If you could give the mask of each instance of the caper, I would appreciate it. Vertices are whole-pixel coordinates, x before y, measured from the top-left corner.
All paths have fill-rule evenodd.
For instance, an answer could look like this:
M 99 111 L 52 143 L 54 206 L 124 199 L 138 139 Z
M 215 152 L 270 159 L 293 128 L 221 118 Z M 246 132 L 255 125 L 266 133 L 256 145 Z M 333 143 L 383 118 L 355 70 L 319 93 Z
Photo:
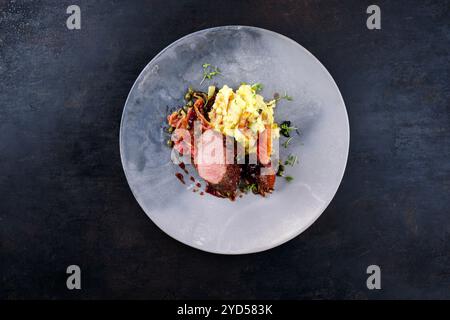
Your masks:
M 188 92 L 189 93 L 186 93 L 184 98 L 186 101 L 190 101 L 192 99 L 192 95 Z
M 277 176 L 283 176 L 285 168 L 284 165 L 283 166 L 280 162 L 277 174 Z
M 167 143 L 167 144 L 169 147 L 173 147 L 174 144 L 172 140 L 168 140 Z
M 189 101 L 188 101 L 186 105 L 189 107 L 192 107 L 193 105 L 193 101 L 191 100 Z
M 170 133 L 172 133 L 173 132 L 175 128 L 171 126 L 170 126 L 167 131 Z

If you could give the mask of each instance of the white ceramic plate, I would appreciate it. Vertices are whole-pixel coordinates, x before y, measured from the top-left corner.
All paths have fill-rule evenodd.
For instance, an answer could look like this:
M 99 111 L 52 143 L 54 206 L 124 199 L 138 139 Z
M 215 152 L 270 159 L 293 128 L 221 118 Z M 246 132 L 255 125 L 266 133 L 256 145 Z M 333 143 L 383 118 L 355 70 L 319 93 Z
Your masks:
M 186 36 L 171 44 L 156 56 L 142 71 L 131 90 L 123 112 L 120 133 L 120 147 L 122 162 L 127 179 L 133 193 L 140 205 L 151 220 L 170 236 L 190 246 L 210 252 L 226 254 L 238 254 L 258 252 L 275 247 L 293 238 L 309 227 L 323 212 L 337 191 L 345 169 L 349 146 L 349 123 L 343 99 L 333 79 L 321 63 L 301 45 L 282 35 L 259 28 L 239 26 L 228 26 L 203 30 Z M 275 115 L 277 122 L 288 120 L 300 128 L 302 134 L 293 139 L 288 150 L 280 147 L 282 158 L 291 153 L 299 156 L 299 164 L 293 167 L 287 167 L 287 173 L 295 178 L 289 183 L 278 177 L 275 191 L 267 198 L 251 195 L 232 201 L 191 192 L 189 184 L 182 185 L 174 175 L 181 170 L 170 161 L 170 149 L 166 147 L 163 129 L 169 106 L 182 106 L 185 90 L 190 86 L 206 91 L 208 85 L 215 84 L 220 87 L 225 84 L 237 88 L 241 82 L 253 83 L 259 82 L 264 85 L 262 95 L 269 99 L 276 92 L 283 94 L 287 92 L 294 100 L 290 102 L 283 100 L 277 106 Z M 222 74 L 201 85 L 203 63 L 210 63 L 222 69 Z

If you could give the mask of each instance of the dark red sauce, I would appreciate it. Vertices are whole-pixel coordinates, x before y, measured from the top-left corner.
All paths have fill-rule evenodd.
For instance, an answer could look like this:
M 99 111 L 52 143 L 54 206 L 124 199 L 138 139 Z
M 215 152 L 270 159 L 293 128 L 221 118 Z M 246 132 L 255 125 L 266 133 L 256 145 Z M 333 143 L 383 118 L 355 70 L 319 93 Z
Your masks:
M 223 194 L 212 187 L 208 184 L 207 185 L 205 189 L 205 192 L 217 197 L 222 198 L 228 198 L 232 201 L 235 201 L 236 197 L 236 193 L 228 194 Z
M 179 165 L 180 168 L 187 174 L 188 174 L 188 172 L 184 163 L 181 162 Z
M 181 182 L 181 183 L 185 184 L 184 178 L 182 174 L 180 173 L 176 173 L 175 175 Z

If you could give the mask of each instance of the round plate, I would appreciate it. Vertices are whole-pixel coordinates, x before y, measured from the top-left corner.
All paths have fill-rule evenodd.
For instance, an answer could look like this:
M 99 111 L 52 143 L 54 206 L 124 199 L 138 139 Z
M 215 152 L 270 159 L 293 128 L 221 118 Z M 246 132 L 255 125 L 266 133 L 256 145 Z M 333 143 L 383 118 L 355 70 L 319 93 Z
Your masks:
M 309 52 L 293 40 L 274 32 L 254 27 L 226 26 L 199 31 L 179 39 L 160 52 L 143 70 L 130 91 L 123 113 L 120 131 L 120 149 L 122 162 L 127 179 L 133 193 L 141 207 L 154 223 L 170 236 L 188 245 L 205 251 L 226 254 L 238 254 L 258 252 L 275 247 L 298 235 L 312 224 L 326 208 L 337 191 L 345 169 L 349 146 L 349 123 L 343 99 L 333 79 L 321 63 Z M 287 174 L 295 178 L 290 182 L 278 177 L 274 193 L 265 198 L 251 194 L 233 201 L 192 192 L 189 178 L 184 186 L 174 175 L 181 169 L 172 163 L 163 128 L 169 107 L 182 106 L 184 93 L 189 86 L 206 91 L 209 85 L 238 87 L 241 82 L 252 83 L 260 82 L 264 87 L 261 93 L 266 99 L 272 98 L 275 92 L 292 96 L 294 101 L 280 100 L 275 111 L 275 118 L 278 123 L 288 119 L 300 129 L 300 135 L 295 135 L 287 149 L 280 146 L 280 155 L 282 159 L 291 153 L 298 156 L 300 164 L 286 167 Z M 222 74 L 200 84 L 203 74 L 202 63 L 209 63 L 218 67 Z M 194 175 L 194 168 L 187 169 Z

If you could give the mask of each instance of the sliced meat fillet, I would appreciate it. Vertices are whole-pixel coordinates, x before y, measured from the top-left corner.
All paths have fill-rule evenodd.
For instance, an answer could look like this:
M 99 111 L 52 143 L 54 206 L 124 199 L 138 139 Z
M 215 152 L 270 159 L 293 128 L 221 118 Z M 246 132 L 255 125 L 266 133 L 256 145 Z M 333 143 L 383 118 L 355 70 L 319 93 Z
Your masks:
M 271 128 L 268 126 L 266 126 L 266 129 L 258 135 L 257 153 L 258 159 L 261 164 L 265 165 L 269 164 L 272 151 L 272 143 Z
M 258 188 L 259 193 L 263 195 L 267 193 L 271 193 L 274 189 L 276 177 L 276 173 L 274 169 L 269 165 L 265 167 L 261 166 L 260 173 L 256 177 Z
M 240 165 L 233 163 L 227 164 L 225 160 L 226 155 L 226 151 L 224 143 L 224 135 L 212 130 L 206 130 L 196 142 L 196 149 L 194 163 L 200 176 L 209 183 L 210 187 L 223 194 L 227 194 L 234 193 L 237 189 L 239 183 L 241 170 Z

